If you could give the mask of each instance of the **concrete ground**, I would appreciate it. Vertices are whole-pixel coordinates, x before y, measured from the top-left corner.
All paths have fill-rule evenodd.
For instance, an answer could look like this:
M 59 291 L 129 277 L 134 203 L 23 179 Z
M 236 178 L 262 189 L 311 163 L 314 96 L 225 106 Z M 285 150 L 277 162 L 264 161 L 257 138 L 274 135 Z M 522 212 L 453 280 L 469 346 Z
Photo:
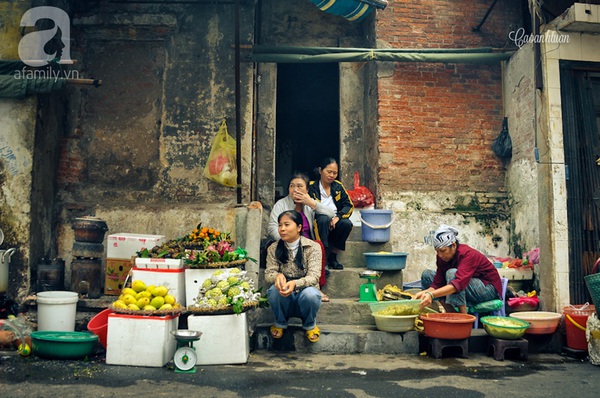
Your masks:
M 434 359 L 424 355 L 348 355 L 310 354 L 298 352 L 274 352 L 262 350 L 250 354 L 248 363 L 241 365 L 198 366 L 196 373 L 187 374 L 175 373 L 171 363 L 159 368 L 106 365 L 103 352 L 85 360 L 49 360 L 36 357 L 0 356 L 0 396 L 8 398 L 15 397 L 140 397 L 310 397 L 353 397 L 357 398 L 380 397 L 538 397 L 559 396 L 596 397 L 600 388 L 600 367 L 593 365 L 585 358 L 581 359 L 555 354 L 531 354 L 526 361 L 508 358 L 501 362 L 482 354 L 470 354 L 468 359 L 449 357 Z

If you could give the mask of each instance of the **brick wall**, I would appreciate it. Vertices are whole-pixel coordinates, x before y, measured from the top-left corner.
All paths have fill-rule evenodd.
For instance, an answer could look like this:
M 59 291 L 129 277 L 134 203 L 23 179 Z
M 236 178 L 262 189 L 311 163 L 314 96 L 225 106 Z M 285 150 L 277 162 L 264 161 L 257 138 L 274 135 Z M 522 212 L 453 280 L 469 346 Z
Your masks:
M 397 63 L 393 75 L 378 80 L 379 95 L 380 159 L 379 181 L 383 189 L 397 190 L 434 191 L 441 190 L 494 191 L 503 190 L 505 166 L 489 147 L 500 131 L 502 119 L 501 65 L 436 64 L 430 63 Z M 502 47 L 507 41 L 508 32 L 519 25 L 520 10 L 517 1 L 498 2 L 479 32 L 473 32 L 472 28 L 478 25 L 488 9 L 490 1 L 394 1 L 377 16 L 377 38 L 396 48 L 447 48 Z

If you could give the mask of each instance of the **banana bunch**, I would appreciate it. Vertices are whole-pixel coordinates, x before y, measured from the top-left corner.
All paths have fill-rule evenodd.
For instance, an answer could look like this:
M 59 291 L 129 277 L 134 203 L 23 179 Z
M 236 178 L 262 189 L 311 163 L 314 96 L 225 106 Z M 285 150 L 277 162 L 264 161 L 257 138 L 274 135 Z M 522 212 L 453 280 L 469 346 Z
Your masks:
M 414 295 L 410 293 L 406 292 L 394 285 L 388 284 L 384 288 L 377 290 L 377 297 L 378 301 L 401 300 L 410 300 L 414 299 Z

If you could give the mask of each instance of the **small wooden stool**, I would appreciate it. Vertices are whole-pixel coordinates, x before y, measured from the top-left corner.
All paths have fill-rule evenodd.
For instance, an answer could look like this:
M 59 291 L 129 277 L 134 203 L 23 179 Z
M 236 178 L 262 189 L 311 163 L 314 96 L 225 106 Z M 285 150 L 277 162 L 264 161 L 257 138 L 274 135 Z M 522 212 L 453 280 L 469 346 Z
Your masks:
M 438 359 L 442 358 L 442 352 L 444 348 L 451 347 L 457 347 L 461 348 L 462 352 L 461 358 L 468 358 L 468 338 L 464 339 L 448 339 L 430 338 L 429 343 L 430 355 L 434 358 Z
M 518 349 L 520 353 L 520 358 L 524 360 L 528 360 L 528 342 L 526 339 L 522 338 L 514 340 L 499 339 L 490 336 L 488 346 L 488 356 L 493 349 L 493 355 L 495 360 L 499 361 L 503 361 L 505 356 L 505 350 L 511 350 Z

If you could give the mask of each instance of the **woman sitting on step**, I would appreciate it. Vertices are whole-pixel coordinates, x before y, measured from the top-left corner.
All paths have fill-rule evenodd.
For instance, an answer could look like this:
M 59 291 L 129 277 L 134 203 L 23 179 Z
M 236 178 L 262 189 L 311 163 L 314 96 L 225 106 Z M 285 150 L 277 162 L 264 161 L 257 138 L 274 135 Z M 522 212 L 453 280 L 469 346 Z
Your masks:
M 333 211 L 312 198 L 308 194 L 308 189 L 309 179 L 307 175 L 299 172 L 293 173 L 289 183 L 287 196 L 277 201 L 273 207 L 267 229 L 269 238 L 275 241 L 280 241 L 278 217 L 281 213 L 287 210 L 296 210 L 301 216 L 303 220 L 303 227 L 300 235 L 310 239 L 315 240 L 315 233 L 313 229 L 315 214 L 323 214 L 332 217 L 336 214 Z M 322 247 L 323 254 L 322 269 L 319 281 L 320 288 L 326 284 L 326 278 L 328 270 L 326 268 L 326 257 L 324 245 L 320 241 L 318 242 Z M 328 296 L 322 293 L 322 301 L 325 302 L 331 301 Z
M 456 228 L 442 224 L 436 231 L 432 240 L 437 254 L 436 260 L 437 270 L 424 270 L 421 279 L 422 291 L 415 295 L 415 299 L 421 299 L 421 309 L 430 305 L 435 298 L 441 298 L 446 311 L 467 313 L 467 305 L 471 306 L 483 302 L 501 298 L 502 285 L 498 271 L 485 255 L 474 249 L 464 244 L 459 244 L 457 237 L 458 232 Z
M 318 243 L 302 236 L 303 220 L 301 214 L 294 210 L 282 212 L 278 217 L 278 231 L 281 238 L 277 243 L 270 246 L 267 253 L 265 276 L 265 282 L 274 284 L 267 291 L 268 300 L 275 317 L 275 323 L 270 330 L 272 337 L 278 339 L 282 337 L 283 331 L 287 328 L 289 318 L 294 317 L 300 318 L 307 337 L 312 342 L 317 342 L 321 333 L 316 323 L 316 317 L 321 305 L 321 293 L 318 288 L 322 261 L 322 249 Z

